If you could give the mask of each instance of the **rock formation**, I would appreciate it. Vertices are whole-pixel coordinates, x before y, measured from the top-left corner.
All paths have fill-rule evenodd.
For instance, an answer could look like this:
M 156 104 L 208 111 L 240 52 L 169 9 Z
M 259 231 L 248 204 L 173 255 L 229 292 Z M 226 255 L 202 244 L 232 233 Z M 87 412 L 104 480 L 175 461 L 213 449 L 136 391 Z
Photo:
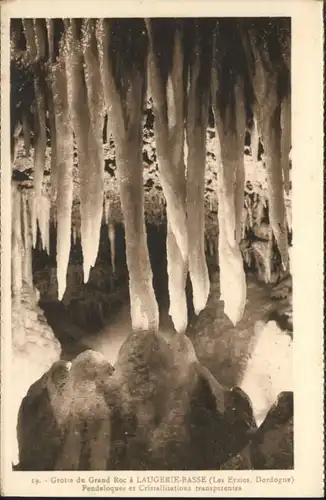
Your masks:
M 132 333 L 122 348 L 108 388 L 100 388 L 85 369 L 81 400 L 92 392 L 90 407 L 81 408 L 71 395 L 78 390 L 74 378 L 85 359 L 70 353 L 61 353 L 62 358 L 72 359 L 71 366 L 59 360 L 61 350 L 50 329 L 45 339 L 40 335 L 33 348 L 43 363 L 19 394 L 18 403 L 32 382 L 50 368 L 41 380 L 31 387 L 21 409 L 19 425 L 24 427 L 24 416 L 38 408 L 48 416 L 45 425 L 54 430 L 47 452 L 25 442 L 26 428 L 20 440 L 22 468 L 77 469 L 82 467 L 103 468 L 138 467 L 145 467 L 149 450 L 153 467 L 174 468 L 181 459 L 185 468 L 215 468 L 228 458 L 218 454 L 219 443 L 197 433 L 195 422 L 203 418 L 212 433 L 221 433 L 220 420 L 216 423 L 221 387 L 183 342 L 190 314 L 188 291 L 190 278 L 192 308 L 201 323 L 201 313 L 212 306 L 212 296 L 217 289 L 210 280 L 210 258 L 219 268 L 219 286 L 225 314 L 237 326 L 245 312 L 247 296 L 246 268 L 255 264 L 263 281 L 270 283 L 289 270 L 288 247 L 292 231 L 290 161 L 291 140 L 290 27 L 286 20 L 242 19 L 13 19 L 11 26 L 11 58 L 12 238 L 13 349 L 16 363 L 21 363 L 20 346 L 25 349 L 25 363 L 30 346 L 26 294 L 30 294 L 36 312 L 35 283 L 39 286 L 42 301 L 58 299 L 56 305 L 43 305 L 53 319 L 67 304 L 72 310 L 75 297 L 71 292 L 74 287 L 79 299 L 89 285 L 84 307 L 78 305 L 82 324 L 93 314 L 102 324 L 108 308 L 105 287 L 113 291 L 115 281 L 120 279 L 118 262 L 122 254 L 126 261 Z M 169 310 L 176 336 L 167 343 L 159 333 L 160 316 L 147 228 L 149 221 L 166 226 L 166 269 L 168 278 Z M 55 264 L 45 280 L 32 267 L 32 253 L 45 252 L 52 258 L 54 244 Z M 104 232 L 110 245 L 110 267 L 104 272 L 97 264 Z M 86 421 L 86 442 L 99 429 L 98 439 L 108 447 L 84 450 L 81 444 Z M 188 451 L 207 439 L 207 456 L 196 459 Z M 88 422 L 89 412 L 98 404 L 106 424 Z M 152 384 L 134 383 L 134 362 L 141 378 L 147 374 Z M 124 227 L 125 247 L 117 249 L 120 222 Z M 81 247 L 82 261 L 71 267 L 71 255 Z M 45 431 L 41 424 L 27 424 L 30 433 Z M 65 415 L 56 416 L 52 409 L 64 408 L 63 399 L 68 401 Z M 152 354 L 159 365 L 151 366 Z M 89 356 L 94 366 L 101 362 Z M 179 451 L 179 443 L 189 443 Z
M 184 332 L 187 326 L 186 281 L 188 272 L 192 283 L 194 308 L 197 314 L 205 307 L 209 292 L 209 280 L 204 254 L 204 222 L 205 134 L 211 102 L 219 146 L 217 150 L 218 172 L 218 247 L 222 298 L 226 313 L 235 325 L 241 318 L 245 307 L 246 289 L 242 255 L 239 246 L 248 211 L 244 210 L 244 150 L 246 126 L 252 120 L 264 147 L 266 167 L 270 224 L 284 267 L 288 266 L 287 246 L 288 242 L 284 191 L 289 192 L 290 112 L 290 29 L 285 20 L 142 20 L 28 20 L 12 22 L 12 71 L 25 71 L 33 83 L 34 101 L 20 104 L 12 113 L 13 131 L 20 122 L 22 131 L 31 117 L 35 120 L 30 134 L 24 134 L 26 152 L 30 151 L 30 136 L 33 136 L 34 170 L 32 224 L 34 245 L 37 220 L 41 232 L 43 248 L 47 248 L 48 208 L 42 193 L 46 145 L 44 136 L 47 122 L 50 128 L 52 204 L 57 222 L 57 257 L 58 299 L 63 298 L 70 242 L 73 189 L 71 176 L 74 153 L 78 159 L 80 225 L 73 220 L 74 236 L 80 235 L 83 252 L 84 281 L 88 281 L 90 270 L 97 258 L 104 199 L 104 170 L 103 135 L 106 116 L 106 133 L 114 142 L 116 167 L 123 218 L 126 234 L 126 248 L 132 321 L 134 330 L 158 329 L 158 308 L 153 290 L 144 219 L 144 198 L 142 148 L 142 122 L 146 98 L 152 97 L 157 160 L 167 219 L 167 265 L 169 278 L 170 312 L 176 331 Z M 169 34 L 162 47 L 161 32 Z M 112 216 L 109 237 L 113 241 Z M 17 149 L 17 138 L 13 132 L 13 144 Z M 75 154 L 71 135 L 75 137 Z M 188 153 L 185 158 L 185 139 Z M 19 262 L 12 266 L 18 270 Z

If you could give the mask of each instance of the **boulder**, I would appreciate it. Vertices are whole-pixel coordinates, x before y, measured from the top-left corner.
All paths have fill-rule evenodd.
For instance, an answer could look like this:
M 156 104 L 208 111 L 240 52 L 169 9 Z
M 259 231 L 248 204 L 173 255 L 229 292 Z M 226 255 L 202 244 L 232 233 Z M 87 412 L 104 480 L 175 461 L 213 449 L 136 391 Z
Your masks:
M 290 466 L 292 447 L 291 429 L 288 425 L 291 411 L 282 397 L 272 406 L 264 423 L 257 429 L 252 403 L 247 394 L 240 388 L 227 389 L 218 382 L 206 367 L 198 361 L 192 342 L 185 334 L 139 332 L 130 334 L 122 344 L 114 368 L 100 353 L 89 349 L 79 354 L 69 362 L 59 361 L 36 383 L 31 387 L 21 406 L 19 422 L 20 469 L 27 470 L 214 470 L 231 467 L 238 468 L 268 468 L 276 464 Z M 279 407 L 285 408 L 285 416 L 279 415 Z

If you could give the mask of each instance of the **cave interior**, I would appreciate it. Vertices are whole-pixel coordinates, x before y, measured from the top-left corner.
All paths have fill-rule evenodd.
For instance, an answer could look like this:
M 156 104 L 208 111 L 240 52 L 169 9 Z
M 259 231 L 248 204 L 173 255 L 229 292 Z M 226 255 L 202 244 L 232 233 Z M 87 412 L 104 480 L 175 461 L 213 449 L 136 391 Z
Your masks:
M 264 345 L 256 340 L 255 325 L 274 309 L 292 319 L 292 282 L 289 257 L 292 243 L 291 186 L 291 20 L 283 18 L 226 19 L 11 19 L 12 296 L 13 369 L 25 373 L 23 382 L 15 381 L 18 442 L 20 469 L 193 468 L 292 468 L 292 427 L 286 426 L 286 450 L 262 451 L 258 439 L 251 463 L 226 464 L 245 446 L 240 423 L 224 429 L 221 423 L 228 391 L 243 381 L 253 351 L 261 349 L 262 356 L 290 366 L 273 346 L 288 352 L 288 334 L 285 343 L 272 333 Z M 286 374 L 277 389 L 264 387 L 266 416 L 281 393 L 292 391 Z M 105 389 L 99 371 L 103 362 L 86 354 L 99 352 L 112 368 Z M 71 428 L 78 429 L 87 422 L 84 438 L 73 438 Z M 198 449 L 213 440 L 206 454 L 198 458 Z M 67 368 L 60 391 L 57 384 L 61 369 Z M 31 443 L 30 434 L 38 431 L 38 445 Z M 48 440 L 45 436 L 55 421 L 55 429 Z M 222 443 L 223 432 L 233 444 Z M 82 409 L 76 402 L 79 396 L 84 401 Z M 39 414 L 31 424 L 32 410 Z M 92 375 L 86 363 L 94 364 Z

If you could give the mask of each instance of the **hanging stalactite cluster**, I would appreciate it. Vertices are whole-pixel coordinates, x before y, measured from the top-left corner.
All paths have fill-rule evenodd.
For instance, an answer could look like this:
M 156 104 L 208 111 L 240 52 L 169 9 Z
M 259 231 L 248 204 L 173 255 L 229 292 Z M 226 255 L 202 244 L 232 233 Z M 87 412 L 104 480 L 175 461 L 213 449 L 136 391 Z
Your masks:
M 289 155 L 291 147 L 290 66 L 290 27 L 285 20 L 185 19 L 26 19 L 14 21 L 11 26 L 12 72 L 20 65 L 33 83 L 33 97 L 29 103 L 20 102 L 18 109 L 12 101 L 12 163 L 15 161 L 15 133 L 18 123 L 23 131 L 26 155 L 34 147 L 34 189 L 27 201 L 13 188 L 13 293 L 18 296 L 24 268 L 19 251 L 22 245 L 26 248 L 25 230 L 30 220 L 31 244 L 35 246 L 38 225 L 43 247 L 48 252 L 50 204 L 56 203 L 57 233 L 57 275 L 59 300 L 64 296 L 71 241 L 80 237 L 83 254 L 84 282 L 88 281 L 90 270 L 96 261 L 102 220 L 108 225 L 113 273 L 115 268 L 115 233 L 110 200 L 104 196 L 104 159 L 103 136 L 105 116 L 107 137 L 114 141 L 119 189 L 124 220 L 132 322 L 134 330 L 157 330 L 159 323 L 158 305 L 154 294 L 145 223 L 142 148 L 144 107 L 149 97 L 153 103 L 155 140 L 160 180 L 166 202 L 167 228 L 167 260 L 171 316 L 177 332 L 185 331 L 187 324 L 186 280 L 189 273 L 192 285 L 194 309 L 197 315 L 205 308 L 210 289 L 205 253 L 205 198 L 206 137 L 210 107 L 213 111 L 218 142 L 219 177 L 218 182 L 218 246 L 221 291 L 226 313 L 234 324 L 241 320 L 246 302 L 246 283 L 240 244 L 247 222 L 248 202 L 245 198 L 244 146 L 246 130 L 251 122 L 252 154 L 257 160 L 259 139 L 263 143 L 267 175 L 269 216 L 271 226 L 284 266 L 288 266 L 288 238 L 284 192 L 289 193 Z M 72 223 L 73 182 L 72 173 L 75 150 L 78 158 L 80 213 L 80 228 Z M 42 185 L 47 139 L 46 126 L 49 130 L 51 149 L 51 200 L 43 195 Z
M 37 233 L 35 228 L 32 223 L 35 216 L 35 194 L 32 192 L 28 192 L 21 190 L 15 181 L 12 185 L 12 191 L 11 195 L 12 201 L 12 291 L 13 297 L 19 301 L 21 292 L 23 285 L 33 290 L 32 261 L 32 247 L 35 247 L 37 242 Z M 42 249 L 49 252 L 49 238 L 50 204 L 47 197 L 41 194 L 39 201 L 40 206 L 39 225 L 39 236 L 38 240 Z

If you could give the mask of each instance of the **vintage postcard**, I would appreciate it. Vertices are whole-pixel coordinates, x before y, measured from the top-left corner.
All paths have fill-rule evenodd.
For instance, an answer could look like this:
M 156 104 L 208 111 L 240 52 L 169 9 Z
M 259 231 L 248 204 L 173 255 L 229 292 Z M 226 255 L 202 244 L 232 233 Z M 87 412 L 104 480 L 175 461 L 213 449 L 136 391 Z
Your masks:
M 1 2 L 1 492 L 3 496 L 68 497 L 322 497 L 324 480 L 323 401 L 323 43 L 322 2 L 312 0 L 258 1 L 9 0 Z

